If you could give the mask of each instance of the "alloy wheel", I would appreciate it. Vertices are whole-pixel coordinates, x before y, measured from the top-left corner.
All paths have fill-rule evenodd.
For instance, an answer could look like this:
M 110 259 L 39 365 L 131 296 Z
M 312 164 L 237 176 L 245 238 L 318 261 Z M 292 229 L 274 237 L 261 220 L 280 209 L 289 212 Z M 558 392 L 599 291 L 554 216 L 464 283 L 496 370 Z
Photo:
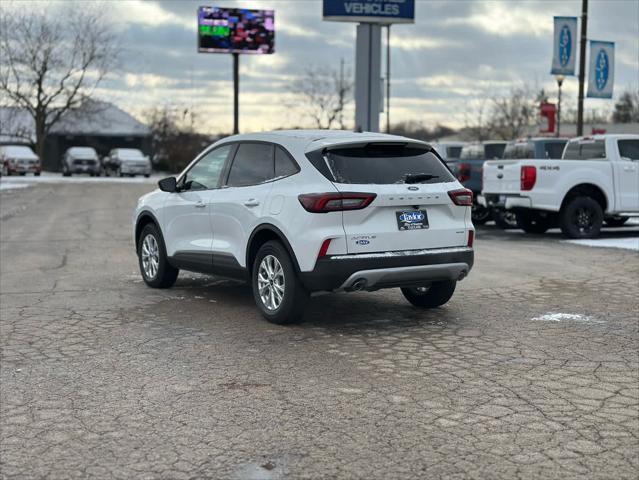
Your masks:
M 158 244 L 154 236 L 150 234 L 148 234 L 143 241 L 141 249 L 141 255 L 143 268 L 145 276 L 150 280 L 152 280 L 156 277 L 159 267 L 159 251 Z
M 257 278 L 259 296 L 264 306 L 270 311 L 274 311 L 279 308 L 283 300 L 285 289 L 285 281 L 284 272 L 281 264 L 275 256 L 271 255 L 267 255 L 261 261 L 258 269 Z

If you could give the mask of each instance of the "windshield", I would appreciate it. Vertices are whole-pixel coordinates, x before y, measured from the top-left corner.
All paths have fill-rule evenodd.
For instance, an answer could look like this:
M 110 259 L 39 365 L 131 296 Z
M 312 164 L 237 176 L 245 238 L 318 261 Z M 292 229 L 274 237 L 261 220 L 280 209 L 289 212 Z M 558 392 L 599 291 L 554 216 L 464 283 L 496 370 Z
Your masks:
M 134 159 L 132 158 L 143 158 L 144 156 L 140 150 L 134 149 L 119 149 L 118 152 L 118 156 L 121 157 Z
M 455 180 L 451 173 L 435 154 L 425 148 L 401 145 L 380 145 L 370 144 L 364 147 L 341 148 L 329 151 L 326 155 L 326 161 L 335 182 L 349 184 L 384 184 L 407 183 L 432 183 L 451 182 Z
M 96 156 L 96 152 L 93 148 L 89 147 L 73 147 L 70 149 L 70 153 L 77 156 L 92 157 Z
M 1 147 L 4 155 L 15 158 L 35 158 L 36 156 L 34 152 L 27 146 L 22 146 L 10 145 L 8 146 Z

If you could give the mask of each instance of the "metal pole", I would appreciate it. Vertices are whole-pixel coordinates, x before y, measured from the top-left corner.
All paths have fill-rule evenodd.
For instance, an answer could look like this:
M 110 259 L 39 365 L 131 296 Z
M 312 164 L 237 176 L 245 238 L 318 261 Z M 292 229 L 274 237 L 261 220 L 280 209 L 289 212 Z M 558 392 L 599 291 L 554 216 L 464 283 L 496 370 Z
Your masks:
M 563 81 L 563 79 L 559 79 L 557 80 L 558 86 L 558 99 L 557 120 L 557 128 L 556 137 L 560 137 L 561 114 L 561 89 Z
M 390 30 L 391 24 L 387 24 L 387 37 L 386 41 L 387 45 L 386 60 L 386 77 L 387 81 L 386 88 L 386 133 L 390 133 L 390 94 L 391 90 L 390 88 L 391 84 L 390 69 L 391 56 L 390 39 Z
M 579 76 L 578 112 L 577 121 L 577 136 L 583 136 L 583 109 L 584 91 L 585 69 L 586 41 L 587 43 L 587 22 L 588 0 L 582 0 L 582 6 L 580 50 L 579 66 L 580 64 Z
M 234 119 L 233 134 L 239 134 L 239 53 L 233 53 L 233 70 L 234 92 Z

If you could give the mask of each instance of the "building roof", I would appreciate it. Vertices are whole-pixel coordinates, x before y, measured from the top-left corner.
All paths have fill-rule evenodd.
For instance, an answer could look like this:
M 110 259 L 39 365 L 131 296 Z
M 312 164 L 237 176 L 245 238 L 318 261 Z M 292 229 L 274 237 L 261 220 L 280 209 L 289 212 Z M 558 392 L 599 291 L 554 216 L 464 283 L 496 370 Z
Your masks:
M 111 103 L 88 100 L 83 106 L 68 111 L 51 129 L 51 134 L 103 136 L 147 136 L 151 133 L 149 128 L 126 112 Z M 32 117 L 25 109 L 13 107 L 0 107 L 0 143 L 15 142 L 35 141 L 35 127 Z

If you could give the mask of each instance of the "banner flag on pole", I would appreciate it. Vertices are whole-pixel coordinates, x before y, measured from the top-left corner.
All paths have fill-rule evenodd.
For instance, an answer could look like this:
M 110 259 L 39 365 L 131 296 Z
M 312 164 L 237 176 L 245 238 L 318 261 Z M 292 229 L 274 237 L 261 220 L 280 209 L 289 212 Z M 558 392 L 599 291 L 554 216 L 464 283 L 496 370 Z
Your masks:
M 596 41 L 591 39 L 590 44 L 590 51 L 588 75 L 588 82 L 587 97 L 598 98 L 612 98 L 613 93 L 614 75 L 614 42 Z
M 577 17 L 562 17 L 554 16 L 554 34 L 553 57 L 551 74 L 558 75 L 575 75 L 575 62 L 577 51 Z

